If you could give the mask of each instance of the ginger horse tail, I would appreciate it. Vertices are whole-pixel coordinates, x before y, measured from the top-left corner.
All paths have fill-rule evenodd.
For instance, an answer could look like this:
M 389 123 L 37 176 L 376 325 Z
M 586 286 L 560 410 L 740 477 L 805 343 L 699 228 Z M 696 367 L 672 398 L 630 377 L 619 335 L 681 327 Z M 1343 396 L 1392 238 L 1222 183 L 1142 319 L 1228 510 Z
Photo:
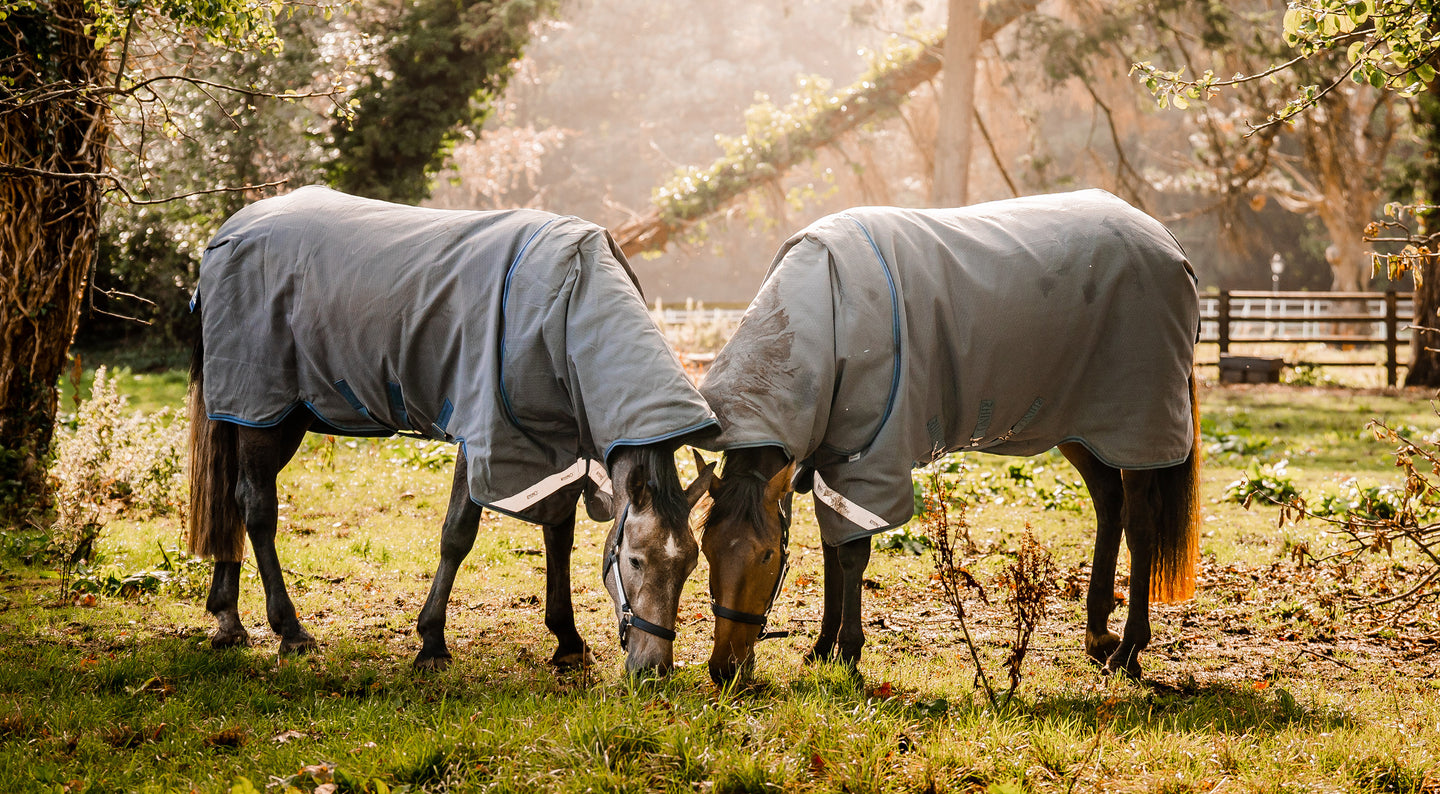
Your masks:
M 1193 435 L 1192 449 L 1186 460 L 1176 466 L 1159 470 L 1151 481 L 1153 490 L 1149 497 L 1159 508 L 1150 579 L 1151 600 L 1164 603 L 1180 601 L 1193 597 L 1199 555 L 1200 507 L 1199 489 L 1201 448 L 1200 423 L 1196 381 L 1193 372 L 1189 380 Z
M 197 339 L 191 360 L 188 405 L 190 420 L 189 451 L 190 508 L 188 549 L 191 554 L 224 562 L 240 562 L 245 552 L 244 524 L 234 495 L 238 478 L 237 429 L 233 423 L 212 420 L 207 416 L 203 374 L 203 339 Z

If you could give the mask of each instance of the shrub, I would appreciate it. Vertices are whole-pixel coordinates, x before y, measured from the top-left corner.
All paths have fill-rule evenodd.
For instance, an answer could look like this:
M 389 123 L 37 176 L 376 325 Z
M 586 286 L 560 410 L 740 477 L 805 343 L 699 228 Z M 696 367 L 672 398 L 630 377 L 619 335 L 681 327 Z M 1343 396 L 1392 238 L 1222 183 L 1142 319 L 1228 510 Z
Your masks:
M 50 471 L 56 486 L 56 510 L 50 533 L 48 559 L 59 559 L 68 566 L 95 559 L 94 544 L 106 522 L 117 515 L 160 516 L 177 512 L 185 502 L 184 447 L 188 423 L 183 415 L 175 416 L 168 409 L 149 415 L 125 411 L 125 404 L 103 366 L 97 370 L 90 398 L 80 403 L 71 430 L 58 434 L 56 463 Z

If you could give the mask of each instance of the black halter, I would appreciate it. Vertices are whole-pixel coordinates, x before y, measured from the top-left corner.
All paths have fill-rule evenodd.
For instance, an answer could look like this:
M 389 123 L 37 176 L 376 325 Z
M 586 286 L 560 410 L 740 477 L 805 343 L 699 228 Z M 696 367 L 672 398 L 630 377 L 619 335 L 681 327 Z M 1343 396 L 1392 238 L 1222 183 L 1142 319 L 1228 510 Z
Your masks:
M 713 614 L 718 617 L 745 624 L 760 626 L 760 631 L 756 641 L 772 638 L 789 637 L 789 630 L 767 631 L 768 618 L 782 589 L 789 570 L 788 552 L 791 518 L 791 503 L 794 492 L 789 492 L 781 501 L 779 507 L 782 531 L 781 552 L 781 569 L 774 588 L 763 613 L 757 614 L 735 610 L 722 606 L 712 597 L 710 604 Z
M 618 628 L 619 641 L 622 650 L 628 649 L 628 634 L 631 627 L 672 642 L 678 637 L 675 631 L 645 620 L 634 614 L 631 608 L 621 573 L 623 567 L 619 565 L 618 554 L 623 541 L 624 526 L 629 507 L 628 501 L 617 522 L 615 543 L 607 555 L 602 570 L 602 585 L 608 577 L 609 570 L 614 566 L 621 613 Z

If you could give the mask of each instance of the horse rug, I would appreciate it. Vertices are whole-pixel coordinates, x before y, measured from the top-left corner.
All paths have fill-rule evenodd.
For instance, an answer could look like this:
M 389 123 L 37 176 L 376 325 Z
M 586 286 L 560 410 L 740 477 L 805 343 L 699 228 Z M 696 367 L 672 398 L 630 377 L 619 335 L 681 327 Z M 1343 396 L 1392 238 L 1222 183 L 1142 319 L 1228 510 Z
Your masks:
M 354 197 L 318 186 L 251 204 L 226 221 L 205 252 L 194 302 L 202 310 L 205 394 L 209 418 L 260 427 L 274 426 L 300 405 L 315 413 L 314 431 L 353 436 L 387 436 L 398 432 L 459 443 L 467 463 L 470 498 L 486 507 L 538 523 L 552 523 L 570 511 L 588 476 L 605 483 L 603 466 L 616 447 L 677 439 L 714 426 L 716 420 L 650 316 L 630 267 L 603 227 L 540 211 L 457 211 L 419 208 Z
M 1181 247 L 1162 224 L 1105 191 L 1088 190 L 937 210 L 861 207 L 824 218 L 791 237 L 779 251 L 757 296 L 700 387 L 721 422 L 722 434 L 700 442 L 715 450 L 777 444 L 814 471 L 816 505 L 825 542 L 836 545 L 906 523 L 914 510 L 910 470 L 956 450 L 1032 456 L 1068 440 L 1081 443 L 1108 465 L 1129 469 L 1165 467 L 1185 461 L 1193 443 L 1189 382 L 1199 321 L 1195 277 Z

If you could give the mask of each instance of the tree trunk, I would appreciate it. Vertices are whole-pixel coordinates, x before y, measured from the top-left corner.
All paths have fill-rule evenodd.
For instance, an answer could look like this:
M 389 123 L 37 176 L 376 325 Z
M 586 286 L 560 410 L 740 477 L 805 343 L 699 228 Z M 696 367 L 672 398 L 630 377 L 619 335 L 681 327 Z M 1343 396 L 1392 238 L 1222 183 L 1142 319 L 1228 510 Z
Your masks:
M 0 39 L 13 54 L 0 63 L 0 78 L 12 81 L 14 97 L 47 85 L 51 98 L 5 108 L 0 120 L 0 190 L 0 525 L 16 525 L 50 506 L 46 469 L 50 459 L 58 397 L 57 386 L 78 321 L 84 292 L 96 252 L 101 190 L 92 176 L 45 176 L 34 173 L 93 175 L 101 171 L 110 130 L 108 106 L 87 92 L 65 88 L 106 85 L 107 60 L 86 28 L 94 21 L 83 0 L 55 0 L 36 9 L 14 12 L 0 30 Z
M 943 53 L 942 82 L 930 204 L 937 207 L 958 207 L 968 203 L 968 182 L 974 109 L 974 86 L 979 45 L 979 10 L 977 0 L 949 0 L 947 29 Z
M 1372 134 L 1372 110 L 1367 113 L 1363 102 L 1356 102 L 1361 108 L 1352 107 L 1351 100 L 1338 94 L 1314 107 L 1298 128 L 1307 160 L 1313 169 L 1314 187 L 1320 198 L 1314 208 L 1330 237 L 1332 246 L 1326 257 L 1332 271 L 1331 289 L 1337 291 L 1359 291 L 1367 284 L 1369 269 L 1369 248 L 1363 239 L 1363 230 L 1374 217 L 1381 200 L 1381 181 L 1378 176 L 1392 137 L 1388 131 L 1383 134 Z
M 1440 333 L 1422 330 L 1440 328 L 1440 260 L 1432 256 L 1422 266 L 1424 271 L 1418 274 L 1414 303 L 1414 325 L 1411 363 L 1405 379 L 1405 386 L 1440 387 L 1440 354 L 1433 348 L 1440 348 Z M 1440 81 L 1431 82 L 1429 90 L 1421 95 L 1415 104 L 1414 119 L 1418 137 L 1424 149 L 1413 199 L 1417 204 L 1436 204 L 1440 197 L 1440 139 Z M 1434 233 L 1438 217 L 1427 217 L 1422 222 L 1421 234 Z

